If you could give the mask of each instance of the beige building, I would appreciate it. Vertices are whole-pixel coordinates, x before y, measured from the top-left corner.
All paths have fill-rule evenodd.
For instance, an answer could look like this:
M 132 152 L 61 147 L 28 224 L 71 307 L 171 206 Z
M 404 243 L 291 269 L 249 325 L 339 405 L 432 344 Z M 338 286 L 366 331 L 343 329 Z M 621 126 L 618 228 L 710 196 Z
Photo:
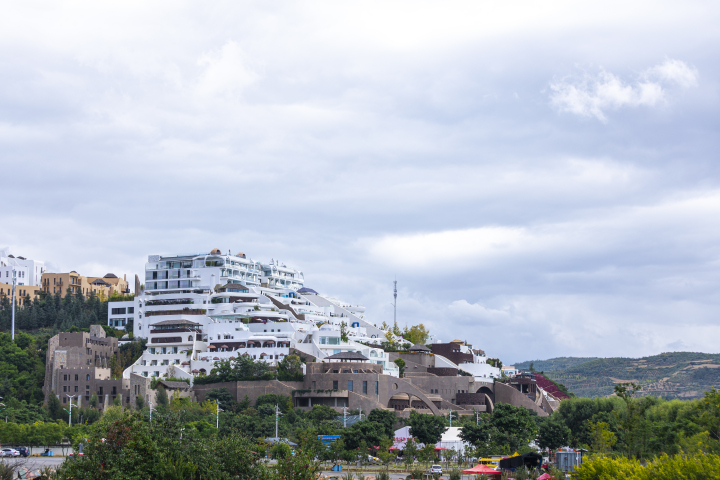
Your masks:
M 92 292 L 99 296 L 109 297 L 112 293 L 125 294 L 129 294 L 129 287 L 125 275 L 122 280 L 110 272 L 103 277 L 85 277 L 74 271 L 67 273 L 44 273 L 42 276 L 42 289 L 49 294 L 54 294 L 59 292 L 64 296 L 69 288 L 72 294 L 80 293 L 87 296 Z
M 130 379 L 115 379 L 111 378 L 110 359 L 118 354 L 118 338 L 106 337 L 102 326 L 92 325 L 89 332 L 62 332 L 49 339 L 46 357 L 46 366 L 45 383 L 43 389 L 46 397 L 53 392 L 57 395 L 64 407 L 72 396 L 74 405 L 87 406 L 93 393 L 97 394 L 99 402 L 98 408 L 102 409 L 113 404 L 116 397 L 120 395 L 123 406 L 130 403 Z
M 26 300 L 26 297 L 30 297 L 31 299 L 38 295 L 41 290 L 41 287 L 22 285 L 16 285 L 16 304 L 25 304 Z M 0 283 L 0 299 L 7 297 L 7 298 L 11 298 L 12 292 L 12 285 L 8 284 Z

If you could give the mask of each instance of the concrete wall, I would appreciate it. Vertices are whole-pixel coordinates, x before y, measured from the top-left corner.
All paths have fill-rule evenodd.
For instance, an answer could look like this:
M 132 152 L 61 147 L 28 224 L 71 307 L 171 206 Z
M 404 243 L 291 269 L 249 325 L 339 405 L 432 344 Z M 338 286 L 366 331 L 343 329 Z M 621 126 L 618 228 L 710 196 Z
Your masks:
M 495 394 L 495 403 L 504 403 L 516 406 L 521 406 L 534 411 L 540 416 L 547 416 L 550 414 L 543 410 L 524 394 L 512 387 L 499 382 L 496 382 L 494 386 Z
M 281 394 L 292 398 L 292 391 L 305 388 L 303 382 L 282 382 L 275 379 L 270 381 L 255 381 L 229 382 L 201 385 L 194 385 L 193 389 L 198 402 L 204 402 L 207 394 L 213 389 L 218 388 L 226 388 L 236 401 L 243 401 L 246 395 L 253 405 L 259 396 L 266 394 Z

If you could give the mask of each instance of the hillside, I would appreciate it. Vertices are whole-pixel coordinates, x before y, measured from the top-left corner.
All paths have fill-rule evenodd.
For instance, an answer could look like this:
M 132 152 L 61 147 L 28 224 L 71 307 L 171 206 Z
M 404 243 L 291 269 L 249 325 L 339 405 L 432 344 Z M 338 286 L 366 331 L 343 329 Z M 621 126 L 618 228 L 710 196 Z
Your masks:
M 672 352 L 643 358 L 582 358 L 564 357 L 547 360 L 532 360 L 534 370 L 543 372 L 545 376 L 566 386 L 569 391 L 580 397 L 606 396 L 612 394 L 615 384 L 626 382 L 637 382 L 643 387 L 641 394 L 650 395 L 671 399 L 675 398 L 688 399 L 703 397 L 704 392 L 714 387 L 720 389 L 720 355 L 688 352 Z M 517 368 L 528 369 L 531 361 L 514 364 Z

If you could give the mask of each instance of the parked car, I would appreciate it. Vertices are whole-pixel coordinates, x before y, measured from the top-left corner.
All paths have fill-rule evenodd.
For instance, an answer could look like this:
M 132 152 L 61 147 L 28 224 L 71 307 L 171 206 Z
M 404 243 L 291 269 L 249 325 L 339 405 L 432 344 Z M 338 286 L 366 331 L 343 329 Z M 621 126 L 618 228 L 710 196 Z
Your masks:
M 7 448 L 0 450 L 0 456 L 5 457 L 18 457 L 20 456 L 20 452 L 12 448 Z
M 442 475 L 442 467 L 439 465 L 432 465 L 430 468 L 429 473 L 435 475 L 435 474 L 440 475 Z
M 30 453 L 30 449 L 27 447 L 18 447 L 17 449 L 22 457 L 28 457 Z

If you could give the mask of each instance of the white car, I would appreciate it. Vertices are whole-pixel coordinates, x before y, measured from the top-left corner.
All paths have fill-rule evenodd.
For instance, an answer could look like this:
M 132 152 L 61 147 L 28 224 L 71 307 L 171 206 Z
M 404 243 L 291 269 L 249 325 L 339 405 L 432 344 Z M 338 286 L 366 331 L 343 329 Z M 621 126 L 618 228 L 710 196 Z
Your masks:
M 435 474 L 442 475 L 442 467 L 439 465 L 432 465 L 429 471 L 429 473 L 435 475 Z
M 20 452 L 14 449 L 10 448 L 6 448 L 1 450 L 0 451 L 0 456 L 3 457 L 18 457 L 20 456 Z

